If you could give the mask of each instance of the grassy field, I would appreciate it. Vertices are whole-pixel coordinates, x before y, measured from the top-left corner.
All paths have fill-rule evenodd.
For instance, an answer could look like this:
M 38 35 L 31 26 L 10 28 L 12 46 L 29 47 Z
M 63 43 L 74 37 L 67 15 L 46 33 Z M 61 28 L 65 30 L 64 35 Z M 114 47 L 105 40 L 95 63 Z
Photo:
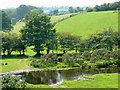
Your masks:
M 111 73 L 113 74 L 97 74 L 90 76 L 85 76 L 85 78 L 90 78 L 94 80 L 86 80 L 82 81 L 84 80 L 72 81 L 64 81 L 61 85 L 67 88 L 118 88 L 118 74 L 116 73 L 117 74 Z
M 53 23 L 57 21 L 66 17 L 70 16 L 72 14 L 64 14 L 66 15 L 53 16 L 51 16 L 51 23 Z M 16 25 L 13 26 L 14 28 L 13 32 L 19 33 L 19 30 L 26 24 L 23 22 L 17 22 Z
M 118 13 L 112 13 L 115 11 L 104 11 L 100 12 L 93 12 L 80 14 L 73 17 L 67 19 L 56 24 L 55 27 L 58 33 L 59 32 L 72 32 L 73 34 L 80 35 L 84 38 L 89 37 L 87 36 L 93 33 L 98 32 L 105 30 L 104 29 L 104 28 L 108 28 L 111 27 L 115 30 L 117 31 L 118 29 Z M 67 15 L 53 16 L 51 17 L 51 21 L 52 23 L 57 21 L 70 15 L 71 14 L 65 14 Z M 18 22 L 14 27 L 13 33 L 14 32 L 19 33 L 19 31 L 22 27 L 23 25 L 24 27 L 24 23 L 22 22 Z
M 36 69 L 32 67 L 26 67 L 28 66 L 29 66 L 30 62 L 30 61 L 26 59 L 28 58 L 9 58 L 7 59 L 2 59 L 2 62 L 0 59 L 0 62 L 6 64 L 4 63 L 8 63 L 8 65 L 3 65 L 1 68 L 1 72 L 5 72 L 18 70 L 23 69 Z M 27 65 L 27 66 L 26 66 L 26 65 Z
M 99 32 L 103 30 L 105 29 L 103 28 L 107 28 L 111 27 L 115 30 L 117 31 L 118 29 L 118 13 L 113 13 L 113 11 L 105 11 L 101 12 L 93 12 L 81 14 L 75 16 L 63 21 L 56 24 L 55 27 L 58 33 L 59 32 L 73 32 L 71 33 L 76 34 L 82 36 L 84 38 L 88 37 L 88 35 L 93 34 L 91 33 Z
M 66 17 L 70 16 L 71 14 L 65 14 L 65 15 L 53 16 L 51 18 L 51 23 L 53 23 L 57 21 Z M 71 13 L 73 14 L 75 13 Z

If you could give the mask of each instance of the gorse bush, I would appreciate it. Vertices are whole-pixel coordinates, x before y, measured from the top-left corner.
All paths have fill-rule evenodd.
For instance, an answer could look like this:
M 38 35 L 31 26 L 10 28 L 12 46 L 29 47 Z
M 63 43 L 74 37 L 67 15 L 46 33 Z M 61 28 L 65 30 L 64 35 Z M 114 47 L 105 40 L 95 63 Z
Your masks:
M 25 88 L 26 87 L 26 83 L 25 80 L 21 79 L 23 78 L 18 78 L 15 76 L 8 75 L 4 75 L 1 77 L 1 81 L 0 79 L 2 89 L 8 88 L 12 90 L 12 88 Z

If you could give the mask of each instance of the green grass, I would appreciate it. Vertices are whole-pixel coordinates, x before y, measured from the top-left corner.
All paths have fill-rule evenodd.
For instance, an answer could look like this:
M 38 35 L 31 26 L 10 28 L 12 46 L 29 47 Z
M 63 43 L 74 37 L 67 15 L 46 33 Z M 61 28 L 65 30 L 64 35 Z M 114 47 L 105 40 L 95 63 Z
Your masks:
M 0 60 L 0 62 L 4 63 L 8 63 L 8 65 L 2 65 L 1 69 L 2 71 L 0 72 L 5 72 L 18 70 L 23 69 L 36 69 L 32 67 L 27 67 L 25 66 L 30 64 L 30 61 L 26 59 L 28 58 L 20 59 L 22 58 L 7 58 L 9 59 L 4 59 Z M 21 60 L 20 62 L 18 61 Z
M 53 23 L 59 20 L 67 17 L 71 15 L 71 14 L 65 14 L 65 15 L 53 16 L 51 16 L 51 23 Z M 73 14 L 75 13 L 71 13 Z
M 51 16 L 51 23 L 53 23 L 59 20 L 71 15 L 72 14 L 64 14 L 66 15 L 53 16 Z M 17 22 L 16 25 L 12 26 L 14 27 L 13 32 L 19 33 L 20 29 L 26 24 L 23 22 Z
M 64 81 L 61 85 L 68 88 L 118 88 L 118 74 L 117 74 L 111 73 L 113 74 L 97 74 L 90 76 L 85 76 L 85 78 L 91 78 L 95 80 L 86 80 L 82 81 L 84 80 L 72 81 Z
M 93 12 L 81 14 L 75 16 L 60 22 L 55 25 L 56 30 L 58 31 L 56 32 L 72 32 L 74 34 L 82 36 L 84 38 L 89 37 L 87 36 L 96 32 L 100 32 L 106 28 L 112 27 L 113 29 L 117 31 L 118 29 L 118 13 L 113 13 L 113 11 L 104 11 L 102 12 Z
M 11 57 L 13 58 L 7 57 L 9 58 L 2 58 L 4 59 L 0 60 L 0 63 L 5 63 L 3 64 L 8 63 L 8 65 L 3 65 L 1 66 L 0 64 L 0 69 L 1 67 L 0 71 L 1 69 L 0 73 L 5 72 L 13 71 L 23 69 L 44 69 L 42 70 L 49 69 L 58 69 L 56 70 L 63 69 L 72 69 L 72 67 L 68 67 L 68 66 L 69 65 L 66 65 L 62 63 L 58 62 L 58 64 L 54 65 L 50 66 L 52 65 L 49 65 L 46 67 L 43 66 L 42 68 L 42 66 L 38 68 L 32 67 L 34 66 L 29 66 L 31 62 L 29 59 L 30 58 L 18 57 L 13 57 L 15 58 Z M 68 68 L 62 68 L 63 66 L 67 66 L 67 67 Z M 34 58 L 37 59 L 41 59 L 38 57 Z M 26 67 L 26 65 L 28 66 L 30 67 Z
M 27 83 L 27 87 L 25 88 L 32 88 L 30 89 L 35 88 L 33 89 L 38 88 L 54 88 L 52 87 L 47 85 L 37 84 L 39 85 L 35 84 L 37 85 Z

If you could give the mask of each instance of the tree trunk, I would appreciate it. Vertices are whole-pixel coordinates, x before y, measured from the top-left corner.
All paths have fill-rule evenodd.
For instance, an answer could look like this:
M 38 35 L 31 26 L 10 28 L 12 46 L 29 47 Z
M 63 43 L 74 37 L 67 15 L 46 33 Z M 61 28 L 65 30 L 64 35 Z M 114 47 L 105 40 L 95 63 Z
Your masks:
M 21 56 L 21 52 L 20 50 L 20 54 Z
M 23 48 L 23 55 L 25 55 L 25 50 Z
M 63 50 L 63 54 L 65 54 L 65 50 Z
M 11 53 L 9 50 L 7 55 L 9 55 L 10 57 Z
M 41 51 L 37 51 L 36 55 L 41 55 L 40 52 Z
M 77 46 L 76 48 L 76 55 L 77 53 Z
M 48 48 L 47 53 L 48 55 L 50 51 L 50 50 Z

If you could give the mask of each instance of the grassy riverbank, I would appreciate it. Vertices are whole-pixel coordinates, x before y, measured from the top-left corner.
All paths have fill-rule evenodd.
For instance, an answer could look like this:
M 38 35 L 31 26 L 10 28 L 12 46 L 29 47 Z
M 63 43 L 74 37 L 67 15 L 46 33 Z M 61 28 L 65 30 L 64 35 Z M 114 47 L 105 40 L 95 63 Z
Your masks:
M 107 74 L 97 74 L 90 76 L 86 76 L 83 78 L 87 78 L 92 79 L 94 80 L 85 80 L 71 81 L 65 81 L 59 86 L 63 86 L 69 88 L 118 88 L 118 74 L 116 73 L 109 74 L 111 73 Z
M 64 81 L 61 85 L 55 86 L 42 85 L 42 84 L 35 85 L 31 84 L 27 84 L 27 88 L 64 88 L 62 87 L 67 88 L 118 88 L 118 74 L 116 73 L 109 73 L 105 74 L 97 74 L 90 76 L 85 76 L 83 77 L 89 79 L 87 78 L 92 79 L 94 80 L 84 80 L 70 81 Z

